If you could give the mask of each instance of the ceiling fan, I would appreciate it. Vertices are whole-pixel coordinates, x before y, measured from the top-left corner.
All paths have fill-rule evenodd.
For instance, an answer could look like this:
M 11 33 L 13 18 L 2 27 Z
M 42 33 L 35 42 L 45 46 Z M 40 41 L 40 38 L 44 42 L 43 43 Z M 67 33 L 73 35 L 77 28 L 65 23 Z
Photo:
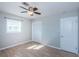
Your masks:
M 36 11 L 38 10 L 38 8 L 33 6 L 31 6 L 27 3 L 26 2 L 22 2 L 22 3 L 25 7 L 21 6 L 18 6 L 21 8 L 25 10 L 25 11 L 20 12 L 23 13 L 27 13 L 31 16 L 35 15 L 33 14 L 41 15 L 41 13 Z M 26 7 L 28 7 L 27 9 Z

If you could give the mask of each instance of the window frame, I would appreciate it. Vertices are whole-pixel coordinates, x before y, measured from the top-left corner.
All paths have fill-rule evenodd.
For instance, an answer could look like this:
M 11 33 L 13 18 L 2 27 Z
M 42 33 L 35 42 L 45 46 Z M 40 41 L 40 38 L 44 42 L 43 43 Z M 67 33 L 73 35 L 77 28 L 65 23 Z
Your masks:
M 6 31 L 7 33 L 20 33 L 21 31 L 22 22 L 20 20 L 12 19 L 11 18 L 6 18 Z M 9 27 L 13 27 L 11 29 Z M 15 29 L 15 26 L 17 29 Z M 11 22 L 12 24 L 10 24 Z M 13 22 L 12 22 L 13 21 Z M 13 24 L 13 25 L 12 25 Z

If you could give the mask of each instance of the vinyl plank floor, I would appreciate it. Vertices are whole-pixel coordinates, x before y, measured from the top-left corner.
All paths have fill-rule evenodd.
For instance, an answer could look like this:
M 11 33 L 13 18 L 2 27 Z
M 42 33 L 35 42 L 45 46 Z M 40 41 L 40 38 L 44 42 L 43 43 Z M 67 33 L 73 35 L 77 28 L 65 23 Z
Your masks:
M 39 43 L 35 42 L 31 42 L 23 44 L 22 44 L 15 47 L 10 48 L 3 50 L 0 51 L 0 57 L 77 57 L 79 56 L 73 53 L 68 52 L 61 50 L 60 50 L 46 46 L 43 45 Z

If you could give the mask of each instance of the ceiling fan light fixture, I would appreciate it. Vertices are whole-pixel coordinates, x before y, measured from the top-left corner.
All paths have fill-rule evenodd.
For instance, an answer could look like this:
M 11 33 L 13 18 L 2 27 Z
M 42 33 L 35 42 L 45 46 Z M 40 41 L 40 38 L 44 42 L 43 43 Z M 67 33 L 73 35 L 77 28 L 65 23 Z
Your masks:
M 32 11 L 28 11 L 28 15 L 31 16 L 33 16 L 33 12 Z
M 37 11 L 38 9 L 36 6 L 30 5 L 26 2 L 22 2 L 22 5 L 25 5 L 23 6 L 18 6 L 21 8 L 25 10 L 25 11 L 20 12 L 23 13 L 27 13 L 29 16 L 33 16 L 34 14 L 41 15 L 41 13 Z M 24 6 L 27 6 L 29 8 L 24 7 Z

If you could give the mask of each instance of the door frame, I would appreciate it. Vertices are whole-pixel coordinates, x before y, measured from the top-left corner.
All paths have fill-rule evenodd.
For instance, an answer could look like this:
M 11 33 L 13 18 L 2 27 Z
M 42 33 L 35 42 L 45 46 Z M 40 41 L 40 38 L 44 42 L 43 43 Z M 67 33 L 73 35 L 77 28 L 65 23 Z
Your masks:
M 75 53 L 75 54 L 79 54 L 78 52 L 78 48 L 77 48 L 77 52 L 71 52 L 71 51 L 68 51 L 61 48 L 61 20 L 65 18 L 62 18 L 60 19 L 60 49 L 68 52 Z M 77 16 L 74 16 L 74 17 L 77 17 L 76 21 L 77 20 L 77 23 L 78 23 L 78 17 Z M 77 39 L 77 47 L 78 47 L 78 39 Z M 66 18 L 70 18 L 70 17 L 66 17 Z M 79 25 L 77 24 L 77 25 Z M 78 27 L 78 26 L 77 26 Z

